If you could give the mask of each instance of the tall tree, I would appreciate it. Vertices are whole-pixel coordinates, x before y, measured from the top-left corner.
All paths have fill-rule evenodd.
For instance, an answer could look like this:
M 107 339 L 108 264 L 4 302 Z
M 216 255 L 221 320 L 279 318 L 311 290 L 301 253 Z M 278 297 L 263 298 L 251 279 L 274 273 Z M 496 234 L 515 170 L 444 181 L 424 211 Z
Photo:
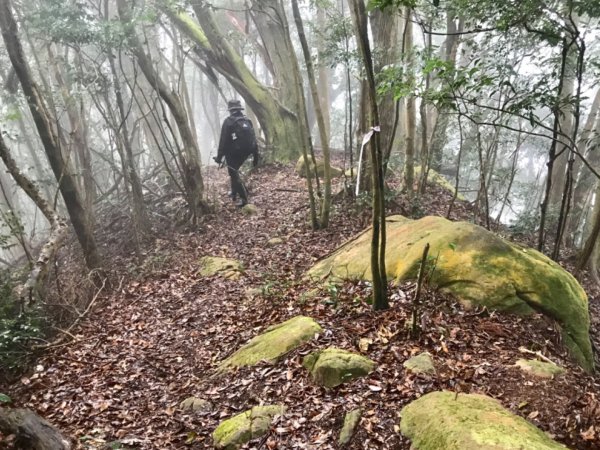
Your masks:
M 299 118 L 293 111 L 283 105 L 266 86 L 259 82 L 247 66 L 243 59 L 227 40 L 217 24 L 211 6 L 203 2 L 196 2 L 192 6 L 196 15 L 197 23 L 183 10 L 173 8 L 166 0 L 161 0 L 160 6 L 162 11 L 171 19 L 178 29 L 195 43 L 194 51 L 208 66 L 222 74 L 242 97 L 255 114 L 265 134 L 268 147 L 273 149 L 274 157 L 285 160 L 291 160 L 299 156 L 302 143 L 299 127 Z
M 128 35 L 129 44 L 139 66 L 148 82 L 168 107 L 178 129 L 183 149 L 183 154 L 179 162 L 183 172 L 183 183 L 185 187 L 188 204 L 194 220 L 207 208 L 204 199 L 204 185 L 201 170 L 201 165 L 199 149 L 191 128 L 187 112 L 179 95 L 167 86 L 153 66 L 150 56 L 146 54 L 134 28 L 130 28 Z M 130 7 L 125 0 L 117 0 L 118 11 L 121 18 L 125 23 L 132 24 L 132 17 Z
M 31 74 L 18 34 L 17 27 L 10 0 L 0 0 L 0 30 L 11 62 L 25 95 L 49 162 L 57 181 L 77 237 L 82 247 L 86 263 L 89 268 L 98 268 L 101 264 L 101 259 L 96 244 L 91 224 L 87 221 L 87 215 L 83 205 L 76 181 L 69 163 L 63 156 L 59 140 L 54 127 L 53 120 L 42 94 Z
M 369 42 L 367 16 L 363 0 L 350 0 L 350 6 L 352 13 L 352 17 L 356 33 L 357 44 L 363 59 L 366 75 L 366 83 L 368 88 L 372 136 L 369 142 L 372 170 L 373 199 L 372 204 L 372 230 L 371 253 L 371 267 L 373 283 L 373 306 L 375 310 L 387 309 L 389 305 L 387 295 L 387 277 L 385 261 L 386 238 L 385 206 L 383 193 L 384 187 L 382 155 L 379 132 L 379 116 L 376 95 L 376 86 L 373 65 L 373 61 Z

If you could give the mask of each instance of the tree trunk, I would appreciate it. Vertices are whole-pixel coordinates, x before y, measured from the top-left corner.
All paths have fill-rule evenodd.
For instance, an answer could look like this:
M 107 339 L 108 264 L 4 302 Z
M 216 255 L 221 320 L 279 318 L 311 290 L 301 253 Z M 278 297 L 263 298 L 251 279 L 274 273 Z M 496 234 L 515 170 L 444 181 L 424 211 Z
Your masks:
M 181 32 L 188 36 L 196 45 L 195 50 L 199 57 L 225 77 L 242 97 L 255 114 L 264 132 L 268 147 L 273 147 L 275 156 L 283 160 L 292 160 L 298 157 L 302 143 L 302 139 L 299 130 L 299 119 L 295 114 L 279 102 L 271 93 L 268 88 L 260 83 L 247 67 L 242 58 L 231 46 L 219 30 L 210 7 L 203 3 L 197 3 L 193 5 L 198 23 L 183 11 L 172 9 L 166 2 L 162 4 L 162 9 L 175 24 Z
M 350 6 L 352 13 L 352 18 L 356 32 L 357 43 L 365 65 L 371 115 L 371 126 L 374 132 L 370 141 L 373 192 L 371 258 L 371 267 L 373 283 L 373 306 L 375 310 L 387 309 L 389 305 L 387 295 L 387 277 L 385 261 L 386 239 L 385 205 L 383 196 L 384 188 L 382 155 L 379 134 L 375 129 L 379 126 L 378 106 L 376 99 L 376 88 L 371 51 L 368 36 L 367 16 L 363 0 L 350 0 Z
M 324 196 L 321 207 L 320 216 L 320 227 L 325 229 L 328 225 L 331 203 L 331 176 L 330 159 L 329 138 L 327 134 L 327 128 L 322 110 L 312 61 L 306 38 L 297 0 L 292 0 L 292 7 L 298 33 L 306 64 L 308 78 L 316 116 L 322 148 L 324 163 Z
M 154 68 L 149 56 L 145 53 L 134 29 L 128 36 L 131 48 L 141 70 L 149 83 L 166 104 L 176 124 L 182 142 L 183 152 L 180 162 L 188 204 L 195 221 L 206 208 L 203 198 L 204 188 L 198 147 L 193 135 L 186 110 L 179 96 L 167 87 Z M 126 22 L 130 23 L 132 18 L 129 6 L 125 0 L 117 0 L 119 16 Z
M 63 436 L 60 432 L 44 419 L 28 409 L 12 409 L 0 408 L 0 431 L 8 435 L 13 434 L 17 437 L 14 446 L 15 449 L 28 450 L 70 450 L 72 446 L 68 439 Z
M 398 47 L 400 41 L 399 36 L 399 14 L 395 13 L 391 7 L 384 11 L 377 9 L 373 10 L 370 16 L 373 34 L 373 46 L 378 49 L 377 56 L 374 62 L 374 69 L 376 73 L 380 72 L 386 66 L 397 64 L 400 51 Z M 385 166 L 387 169 L 387 161 L 389 160 L 392 150 L 395 131 L 396 102 L 391 92 L 388 94 L 379 98 L 378 107 L 381 128 L 380 137 L 383 153 L 383 157 Z
M 576 274 L 586 267 L 593 253 L 595 248 L 598 244 L 600 233 L 600 182 L 598 182 L 596 189 L 596 200 L 592 217 L 593 225 L 589 234 L 586 239 L 581 253 L 578 259 L 576 267 Z
M 87 215 L 80 198 L 77 186 L 68 163 L 63 159 L 58 138 L 53 128 L 49 112 L 40 91 L 32 77 L 17 33 L 17 26 L 12 11 L 10 0 L 0 0 L 0 28 L 10 60 L 16 72 L 27 100 L 51 167 L 58 182 L 60 190 L 79 241 L 82 247 L 87 266 L 92 269 L 100 266 L 101 262 L 91 226 L 87 220 Z
M 25 283 L 20 289 L 21 309 L 23 311 L 26 300 L 33 301 L 33 295 L 45 280 L 47 273 L 49 264 L 54 258 L 67 233 L 67 225 L 64 219 L 58 215 L 41 195 L 37 187 L 26 177 L 20 171 L 0 133 L 0 157 L 18 186 L 24 191 L 40 210 L 48 220 L 51 226 L 51 230 L 50 235 L 46 243 L 42 248 L 38 257 Z
M 416 100 L 414 95 L 409 95 L 406 99 L 406 127 L 405 168 L 404 172 L 405 188 L 410 197 L 414 190 L 414 171 L 415 149 L 416 127 Z M 408 55 L 407 65 L 409 73 L 409 79 L 413 78 L 414 65 L 413 46 L 413 36 L 412 13 L 412 9 L 408 6 L 405 10 L 406 19 L 404 31 L 404 42 L 405 54 Z
M 52 68 L 55 80 L 58 86 L 67 112 L 72 140 L 72 144 L 75 148 L 79 160 L 81 164 L 81 172 L 83 180 L 84 195 L 83 196 L 84 207 L 88 215 L 87 219 L 90 224 L 95 224 L 93 205 L 96 195 L 96 189 L 91 162 L 90 153 L 83 115 L 77 107 L 77 101 L 71 94 L 55 56 L 50 43 L 47 48 L 49 62 Z
M 290 68 L 295 64 L 291 59 L 296 58 L 294 53 L 289 51 L 288 41 L 290 37 L 286 36 L 284 23 L 287 22 L 284 9 L 279 0 L 253 0 L 250 12 L 272 64 L 274 80 L 274 88 L 279 92 L 277 96 L 280 102 L 292 111 L 296 111 L 299 103 L 296 90 L 294 86 L 294 77 Z

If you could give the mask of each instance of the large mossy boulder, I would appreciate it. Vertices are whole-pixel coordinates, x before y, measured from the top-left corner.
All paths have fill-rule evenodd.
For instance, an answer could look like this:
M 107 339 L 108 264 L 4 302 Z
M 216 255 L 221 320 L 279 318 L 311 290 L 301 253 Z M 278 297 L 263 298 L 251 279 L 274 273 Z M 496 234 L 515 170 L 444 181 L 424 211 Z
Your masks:
M 234 280 L 239 278 L 243 271 L 241 263 L 237 260 L 220 257 L 210 256 L 205 256 L 199 259 L 199 268 L 198 273 L 202 276 L 212 276 L 219 275 L 225 278 Z
M 402 433 L 410 439 L 415 450 L 561 450 L 567 448 L 554 441 L 543 432 L 524 419 L 511 413 L 496 400 L 486 396 L 477 394 L 461 394 L 445 391 L 430 393 L 414 401 L 402 409 L 400 428 Z
M 311 374 L 313 380 L 318 384 L 328 388 L 332 388 L 357 378 L 368 375 L 375 368 L 375 363 L 371 360 L 359 354 L 336 348 L 328 348 L 328 349 L 317 351 L 310 354 L 304 358 L 303 365 Z
M 481 227 L 465 222 L 452 222 L 440 217 L 426 217 L 414 221 L 401 216 L 392 216 L 387 219 L 386 268 L 388 277 L 398 282 L 416 278 L 424 247 L 428 242 L 431 246 L 429 254 L 437 257 L 429 284 L 453 293 L 465 306 L 480 305 L 495 310 L 526 314 L 535 311 L 540 312 L 557 321 L 562 327 L 564 340 L 576 360 L 587 370 L 593 370 L 593 359 L 589 333 L 589 320 L 587 296 L 575 278 L 556 263 L 537 251 L 510 243 Z M 371 230 L 368 229 L 313 266 L 307 274 L 312 278 L 333 281 L 344 279 L 371 279 L 370 256 Z
M 303 316 L 297 316 L 285 322 L 270 327 L 262 334 L 255 337 L 219 365 L 219 370 L 225 370 L 229 368 L 245 366 L 251 366 L 263 361 L 275 362 L 280 357 L 311 339 L 322 329 L 318 323 L 311 318 Z
M 270 405 L 266 406 L 257 406 L 253 408 L 222 422 L 213 433 L 214 448 L 228 450 L 236 450 L 251 440 L 260 437 L 267 433 L 273 420 L 276 416 L 284 414 L 285 408 L 279 405 Z
M 307 175 L 306 170 L 306 166 L 303 155 L 298 160 L 295 169 L 296 174 L 301 177 L 305 179 Z M 318 176 L 322 178 L 325 174 L 325 162 L 321 159 L 316 159 L 316 168 Z M 334 167 L 330 165 L 330 174 L 332 178 L 338 177 L 342 175 L 343 171 L 341 169 Z M 311 160 L 309 164 L 311 172 L 314 178 L 315 165 Z

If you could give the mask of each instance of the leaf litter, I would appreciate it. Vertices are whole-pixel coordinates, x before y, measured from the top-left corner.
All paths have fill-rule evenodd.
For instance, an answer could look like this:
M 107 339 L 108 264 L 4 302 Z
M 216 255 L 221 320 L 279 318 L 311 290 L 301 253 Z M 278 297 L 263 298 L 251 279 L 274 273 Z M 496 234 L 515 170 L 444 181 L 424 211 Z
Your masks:
M 244 216 L 227 199 L 225 192 L 218 195 L 219 213 L 204 219 L 198 231 L 165 231 L 147 257 L 147 270 L 138 277 L 122 277 L 123 285 L 98 302 L 92 314 L 73 331 L 76 342 L 47 352 L 37 360 L 37 368 L 8 389 L 16 405 L 32 408 L 73 438 L 78 448 L 200 449 L 212 447 L 211 433 L 221 421 L 259 404 L 284 404 L 288 411 L 273 424 L 268 434 L 243 448 L 292 449 L 335 449 L 345 413 L 360 407 L 364 412 L 348 449 L 410 449 L 410 444 L 399 432 L 399 412 L 404 405 L 428 392 L 445 388 L 460 393 L 477 392 L 489 395 L 573 449 L 600 449 L 600 380 L 586 374 L 570 362 L 561 345 L 555 325 L 540 316 L 520 317 L 495 314 L 482 310 L 465 310 L 448 296 L 426 287 L 422 304 L 422 334 L 413 341 L 406 327 L 415 286 L 410 282 L 390 287 L 391 309 L 374 313 L 368 301 L 371 291 L 368 282 L 348 282 L 338 287 L 318 286 L 301 278 L 306 269 L 369 224 L 370 211 L 342 201 L 336 201 L 330 228 L 312 232 L 307 225 L 305 184 L 287 166 L 266 166 L 252 175 L 252 200 L 260 209 L 256 216 Z M 215 372 L 216 365 L 265 328 L 300 314 L 315 318 L 324 329 L 314 340 L 284 356 L 277 364 L 266 363 L 221 374 Z M 376 362 L 377 368 L 370 375 L 330 390 L 314 385 L 302 365 L 302 358 L 313 350 L 334 346 L 362 353 Z M 521 356 L 520 347 L 541 353 L 569 370 L 564 376 L 548 380 L 532 379 L 513 366 Z M 244 274 L 239 280 L 198 276 L 198 259 L 205 255 L 235 258 L 243 262 Z M 403 361 L 425 350 L 433 356 L 437 371 L 436 376 L 412 375 L 402 368 Z M 433 186 L 421 204 L 422 213 L 445 215 L 450 195 Z M 600 308 L 598 291 L 586 277 L 583 282 L 590 298 L 593 339 L 598 346 Z M 210 407 L 196 412 L 180 409 L 181 401 L 191 396 L 207 401 Z M 415 209 L 401 196 L 392 202 L 389 213 L 407 213 Z M 457 203 L 452 218 L 468 220 L 474 216 L 468 204 Z M 210 174 L 217 188 L 224 191 L 227 183 L 223 173 Z M 273 236 L 283 239 L 279 245 L 266 245 Z M 113 248 L 125 245 L 114 237 Z M 125 262 L 127 255 L 119 255 L 114 261 Z

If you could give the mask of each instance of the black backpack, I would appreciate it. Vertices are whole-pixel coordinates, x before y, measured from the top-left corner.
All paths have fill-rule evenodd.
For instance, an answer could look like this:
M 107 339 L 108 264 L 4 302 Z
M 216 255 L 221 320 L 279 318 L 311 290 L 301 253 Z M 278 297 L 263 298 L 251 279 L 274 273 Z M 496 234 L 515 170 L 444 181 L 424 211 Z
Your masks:
M 231 134 L 236 154 L 240 156 L 247 156 L 251 154 L 257 144 L 256 142 L 256 138 L 252 123 L 246 116 L 239 116 L 241 117 L 236 117 L 233 125 Z

